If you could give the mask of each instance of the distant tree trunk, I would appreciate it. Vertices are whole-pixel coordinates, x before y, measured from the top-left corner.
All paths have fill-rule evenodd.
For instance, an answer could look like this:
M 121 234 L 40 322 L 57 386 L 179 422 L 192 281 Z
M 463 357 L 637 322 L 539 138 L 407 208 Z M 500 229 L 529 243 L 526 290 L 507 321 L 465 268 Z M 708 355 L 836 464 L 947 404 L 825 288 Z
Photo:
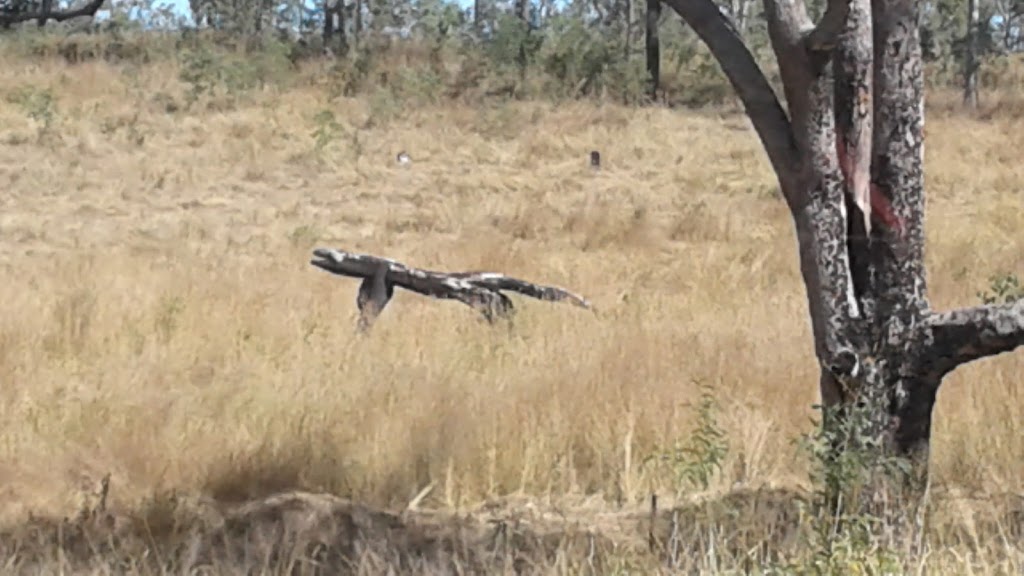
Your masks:
M 332 7 L 331 0 L 324 0 L 323 5 L 324 19 L 323 23 L 322 40 L 325 48 L 329 47 L 333 39 L 335 26 L 333 9 Z
M 527 66 L 526 43 L 526 38 L 530 33 L 530 24 L 529 20 L 530 0 L 516 0 L 515 5 L 515 10 L 518 17 L 522 23 L 524 31 L 519 44 L 518 61 L 521 83 L 525 83 Z
M 358 51 L 362 30 L 362 22 L 363 0 L 356 0 L 354 8 L 355 11 L 354 18 L 353 43 Z
M 752 1 L 750 0 L 734 0 L 733 5 L 733 12 L 732 14 L 735 25 L 740 35 L 745 37 L 747 30 L 750 8 Z
M 645 41 L 646 47 L 646 63 L 649 85 L 649 95 L 652 100 L 657 100 L 657 94 L 660 83 L 660 44 L 658 30 L 661 13 L 661 0 L 646 0 L 646 18 L 645 23 L 646 37 Z
M 924 252 L 925 194 L 923 169 L 924 78 L 919 26 L 921 3 L 916 0 L 830 0 L 817 26 L 810 21 L 803 0 L 763 0 L 768 28 L 788 106 L 787 111 L 736 30 L 712 0 L 667 0 L 707 45 L 739 95 L 768 156 L 793 219 L 816 356 L 820 367 L 819 388 L 827 414 L 823 428 L 845 439 L 835 446 L 871 455 L 870 474 L 855 507 L 871 506 L 871 495 L 892 496 L 880 501 L 899 504 L 902 497 L 917 498 L 926 486 L 933 409 L 943 377 L 967 362 L 1012 351 L 1024 344 L 1024 302 L 980 306 L 947 312 L 933 311 L 928 300 Z M 864 214 L 856 201 L 867 183 L 869 201 Z M 874 217 L 879 224 L 862 233 L 864 219 Z M 828 74 L 828 63 L 836 63 L 836 74 Z M 894 459 L 906 466 L 882 466 Z M 841 425 L 857 421 L 855 430 Z
M 324 20 L 323 39 L 324 47 L 333 50 L 337 49 L 339 54 L 343 54 L 347 49 L 347 42 L 345 32 L 344 7 L 344 0 L 324 0 Z
M 964 66 L 964 105 L 971 110 L 976 109 L 978 105 L 978 88 L 977 84 L 978 58 L 978 39 L 979 5 L 978 0 L 968 0 L 967 4 L 968 12 L 968 17 Z
M 52 9 L 52 0 L 42 0 L 42 16 L 38 19 L 37 24 L 39 28 L 45 27 L 48 19 L 48 15 Z
M 481 0 L 474 0 L 473 5 L 473 21 L 474 31 L 478 34 L 482 31 L 481 26 L 480 12 L 481 6 Z
M 632 31 L 633 23 L 632 18 L 633 6 L 631 0 L 625 0 L 625 27 L 624 50 L 624 59 L 628 61 L 630 57 L 630 53 L 632 40 Z
M 516 0 L 515 5 L 515 9 L 517 17 L 525 24 L 529 24 L 529 12 L 530 4 L 529 0 Z

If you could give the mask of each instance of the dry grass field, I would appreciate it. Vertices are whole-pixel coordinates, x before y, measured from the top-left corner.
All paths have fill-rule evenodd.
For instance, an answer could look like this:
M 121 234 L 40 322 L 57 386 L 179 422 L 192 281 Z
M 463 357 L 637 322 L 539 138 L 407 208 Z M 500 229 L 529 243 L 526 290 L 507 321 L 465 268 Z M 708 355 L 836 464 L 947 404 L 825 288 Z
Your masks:
M 793 441 L 811 429 L 817 380 L 792 228 L 763 153 L 745 118 L 734 113 L 630 108 L 592 103 L 422 107 L 386 116 L 371 98 L 329 100 L 322 86 L 252 92 L 226 105 L 183 107 L 177 72 L 169 63 L 129 72 L 103 63 L 20 62 L 0 68 L 0 524 L 13 531 L 30 517 L 72 517 L 110 474 L 109 508 L 127 517 L 167 494 L 227 506 L 291 490 L 333 494 L 378 508 L 400 510 L 429 486 L 419 508 L 440 513 L 495 515 L 511 508 L 596 529 L 612 539 L 643 541 L 622 519 L 641 517 L 653 490 L 664 506 L 760 487 L 807 489 L 807 463 Z M 933 302 L 940 308 L 973 304 L 993 273 L 1024 272 L 1024 119 L 998 107 L 979 119 L 936 112 L 927 123 L 928 261 Z M 1011 573 L 1024 567 L 1024 547 L 1008 535 L 971 528 L 1010 512 L 1001 495 L 1024 491 L 1024 353 L 976 362 L 948 378 L 937 405 L 932 466 L 942 514 L 972 529 L 922 561 L 930 573 Z M 367 339 L 354 334 L 356 281 L 331 276 L 308 264 L 312 249 L 323 246 L 381 255 L 435 270 L 489 269 L 578 291 L 593 301 L 599 313 L 520 298 L 513 332 L 491 329 L 464 306 L 399 292 Z M 702 384 L 714 392 L 729 451 L 707 490 L 678 494 L 669 471 L 644 465 L 645 458 L 685 438 L 694 425 L 694 405 Z M 728 569 L 710 553 L 689 562 L 711 572 Z M 601 150 L 605 169 L 595 173 L 586 165 L 589 150 Z M 336 126 L 315 117 L 322 108 L 334 111 Z M 411 166 L 393 162 L 400 149 L 410 152 Z M 574 572 L 552 560 L 551 572 Z

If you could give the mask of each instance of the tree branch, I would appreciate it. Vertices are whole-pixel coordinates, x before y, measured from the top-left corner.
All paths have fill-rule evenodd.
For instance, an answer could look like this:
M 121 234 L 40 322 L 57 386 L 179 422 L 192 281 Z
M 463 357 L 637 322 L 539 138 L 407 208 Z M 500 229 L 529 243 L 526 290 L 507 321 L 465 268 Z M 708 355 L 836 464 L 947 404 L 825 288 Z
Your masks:
M 545 301 L 566 302 L 585 309 L 593 309 L 585 298 L 557 287 L 541 285 L 497 273 L 476 271 L 452 273 L 426 270 L 410 267 L 390 259 L 331 249 L 315 249 L 311 264 L 336 275 L 362 279 L 357 298 L 357 306 L 360 311 L 359 327 L 361 331 L 369 328 L 391 299 L 396 286 L 433 298 L 457 300 L 481 312 L 487 321 L 493 323 L 496 317 L 507 318 L 514 312 L 513 302 L 500 291 L 507 290 Z
M 679 14 L 694 30 L 711 51 L 742 101 L 774 168 L 787 199 L 793 205 L 796 199 L 789 196 L 795 192 L 785 179 L 790 178 L 799 163 L 796 145 L 789 119 L 771 86 L 736 30 L 729 22 L 712 0 L 666 0 L 666 4 Z
M 804 43 L 806 31 L 813 28 L 802 0 L 764 0 L 765 14 L 789 109 L 787 114 L 747 48 L 712 0 L 665 0 L 695 31 L 709 48 L 742 100 L 773 165 L 794 220 L 799 248 L 800 268 L 807 292 L 816 353 L 821 361 L 829 365 L 846 352 L 858 349 L 849 323 L 860 314 L 850 280 L 849 261 L 845 244 L 846 228 L 843 183 L 834 153 L 835 137 L 831 81 L 817 64 L 825 58 L 808 51 Z
M 932 342 L 929 357 L 934 368 L 941 374 L 947 373 L 959 366 L 979 359 L 1011 351 L 1024 345 L 1024 299 L 1013 303 L 980 306 L 931 315 L 926 319 L 926 327 L 931 330 Z
M 91 0 L 89 3 L 79 8 L 62 11 L 44 10 L 31 12 L 8 14 L 0 14 L 0 26 L 7 27 L 19 23 L 34 20 L 52 20 L 58 22 L 85 16 L 93 17 L 103 5 L 106 0 Z
M 836 47 L 838 39 L 845 27 L 850 8 L 851 0 L 829 0 L 824 14 L 818 24 L 806 34 L 805 39 L 807 48 L 812 51 L 830 51 Z

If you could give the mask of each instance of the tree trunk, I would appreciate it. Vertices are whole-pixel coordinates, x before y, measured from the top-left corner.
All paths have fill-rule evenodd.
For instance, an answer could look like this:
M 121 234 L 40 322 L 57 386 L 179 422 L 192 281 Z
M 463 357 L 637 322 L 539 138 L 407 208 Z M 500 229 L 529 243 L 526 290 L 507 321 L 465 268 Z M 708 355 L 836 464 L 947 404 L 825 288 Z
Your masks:
M 38 27 L 43 28 L 46 24 L 48 19 L 48 15 L 52 9 L 52 0 L 42 0 L 42 4 L 41 9 L 42 14 L 37 22 Z
M 977 72 L 978 68 L 978 40 L 979 4 L 978 0 L 968 0 L 968 17 L 964 66 L 964 105 L 971 110 L 977 109 L 978 104 Z
M 332 34 L 329 39 L 325 38 L 325 47 L 336 47 L 340 56 L 347 52 L 348 46 L 345 27 L 345 5 L 344 0 L 335 0 L 333 5 L 328 4 L 325 15 L 332 22 L 331 26 Z M 337 36 L 336 41 L 334 36 Z M 325 1 L 330 2 L 330 0 Z
M 332 46 L 336 29 L 335 8 L 336 4 L 329 0 L 324 0 L 323 8 L 324 12 L 324 19 L 322 36 L 324 47 L 329 48 Z M 339 2 L 342 0 L 335 0 Z
M 627 62 L 630 56 L 630 52 L 632 40 L 632 28 L 633 24 L 632 19 L 632 11 L 633 9 L 632 0 L 625 0 L 625 27 L 624 50 L 624 58 Z
M 354 19 L 353 40 L 353 44 L 358 52 L 360 38 L 362 31 L 362 18 L 363 4 L 362 0 L 356 0 L 354 8 Z
M 522 23 L 524 30 L 523 35 L 520 41 L 517 58 L 520 75 L 520 83 L 525 85 L 527 67 L 526 38 L 530 33 L 530 23 L 529 18 L 530 0 L 516 0 L 515 9 L 518 17 Z
M 1024 346 L 1024 302 L 938 313 L 929 308 L 924 260 L 923 70 L 919 31 L 920 5 L 916 0 L 830 0 L 817 26 L 812 23 L 801 0 L 765 0 L 765 14 L 788 106 L 785 110 L 739 35 L 712 0 L 666 0 L 707 44 L 740 97 L 769 158 L 794 221 L 816 355 L 821 367 L 819 385 L 825 410 L 837 416 L 823 419 L 827 429 L 847 436 L 834 445 L 867 450 L 875 463 L 895 459 L 909 475 L 872 467 L 871 477 L 900 481 L 887 486 L 914 489 L 905 494 L 920 494 L 926 482 L 932 411 L 942 378 L 962 364 Z M 849 427 L 854 413 L 861 419 L 856 427 Z
M 661 0 L 647 0 L 645 25 L 646 35 L 646 63 L 649 85 L 649 95 L 652 100 L 657 100 L 657 93 L 660 83 L 660 44 L 658 30 L 661 13 Z
M 528 24 L 529 20 L 529 0 L 516 0 L 515 5 L 515 9 L 516 15 L 524 24 Z

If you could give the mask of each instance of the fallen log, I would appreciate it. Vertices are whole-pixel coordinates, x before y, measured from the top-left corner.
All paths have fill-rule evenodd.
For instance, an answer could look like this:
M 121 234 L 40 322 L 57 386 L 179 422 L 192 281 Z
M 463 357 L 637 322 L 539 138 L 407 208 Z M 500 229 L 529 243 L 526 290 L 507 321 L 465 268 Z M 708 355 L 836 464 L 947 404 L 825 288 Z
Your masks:
M 390 259 L 332 249 L 321 248 L 314 250 L 311 264 L 336 275 L 362 279 L 356 301 L 360 314 L 358 327 L 360 331 L 367 331 L 393 296 L 395 286 L 434 298 L 457 300 L 479 311 L 488 322 L 493 324 L 497 318 L 510 318 L 514 312 L 512 300 L 500 291 L 512 291 L 544 301 L 567 302 L 579 307 L 592 310 L 591 304 L 584 298 L 557 287 L 541 285 L 493 272 L 442 272 L 415 268 Z

